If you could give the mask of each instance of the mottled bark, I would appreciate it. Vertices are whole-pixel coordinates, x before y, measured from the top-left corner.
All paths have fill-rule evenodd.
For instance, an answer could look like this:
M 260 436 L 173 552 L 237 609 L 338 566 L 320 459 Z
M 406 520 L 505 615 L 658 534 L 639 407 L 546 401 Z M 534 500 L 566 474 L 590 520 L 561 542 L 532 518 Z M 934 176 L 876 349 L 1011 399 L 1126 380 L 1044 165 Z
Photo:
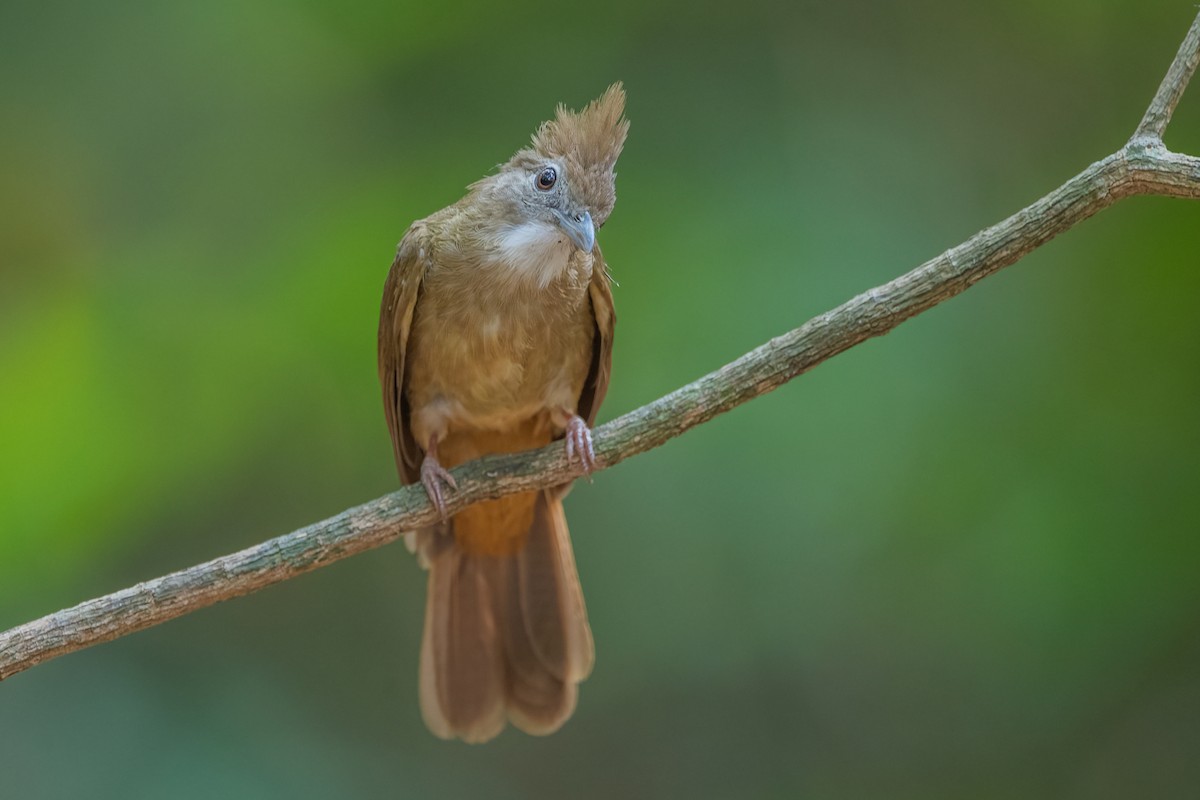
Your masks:
M 594 431 L 601 470 L 657 446 L 699 424 L 771 390 L 866 339 L 885 334 L 904 321 L 956 295 L 1106 207 L 1131 195 L 1157 195 L 1200 199 L 1200 158 L 1169 152 L 1162 143 L 1162 134 L 1200 58 L 1200 20 L 1198 16 L 1130 142 L 1024 209 L 889 283 L 876 287 L 770 341 L 721 368 Z M 402 531 L 435 522 L 436 516 L 419 483 L 278 538 L 63 610 L 0 634 L 0 680 L 57 656 L 140 630 L 227 599 L 241 596 L 349 556 L 396 540 Z M 477 500 L 559 484 L 576 476 L 566 461 L 560 442 L 539 450 L 470 462 L 453 470 L 460 490 L 451 494 L 447 507 L 452 513 Z

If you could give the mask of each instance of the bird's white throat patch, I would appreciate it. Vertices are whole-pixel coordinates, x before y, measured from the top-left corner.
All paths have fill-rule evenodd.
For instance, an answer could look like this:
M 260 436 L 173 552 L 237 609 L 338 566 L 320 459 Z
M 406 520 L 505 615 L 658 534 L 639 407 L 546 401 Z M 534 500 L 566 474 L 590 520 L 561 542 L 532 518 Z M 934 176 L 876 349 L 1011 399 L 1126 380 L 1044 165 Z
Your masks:
M 541 288 L 547 287 L 551 281 L 565 270 L 572 251 L 573 245 L 564 232 L 554 225 L 541 222 L 530 221 L 506 229 L 499 237 L 497 248 L 497 260 L 522 276 L 534 282 Z

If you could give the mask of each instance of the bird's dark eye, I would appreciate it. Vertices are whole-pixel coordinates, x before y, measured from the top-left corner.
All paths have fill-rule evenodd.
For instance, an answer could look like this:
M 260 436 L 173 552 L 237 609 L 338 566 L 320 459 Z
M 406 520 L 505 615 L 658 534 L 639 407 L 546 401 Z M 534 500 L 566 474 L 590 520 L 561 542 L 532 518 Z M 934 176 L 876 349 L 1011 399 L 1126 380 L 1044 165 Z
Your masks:
M 557 173 L 554 167 L 546 167 L 536 176 L 535 184 L 538 189 L 544 191 L 548 191 L 555 185 L 557 178 Z

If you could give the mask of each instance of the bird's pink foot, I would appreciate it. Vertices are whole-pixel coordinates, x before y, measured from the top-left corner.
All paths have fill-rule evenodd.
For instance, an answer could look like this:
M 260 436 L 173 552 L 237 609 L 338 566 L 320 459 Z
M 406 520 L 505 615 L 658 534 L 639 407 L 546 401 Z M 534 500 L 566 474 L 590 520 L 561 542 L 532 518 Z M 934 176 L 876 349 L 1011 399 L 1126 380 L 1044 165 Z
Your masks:
M 445 495 L 447 489 L 457 489 L 456 481 L 449 471 L 440 464 L 436 452 L 436 437 L 431 441 L 420 468 L 421 481 L 429 498 L 441 516 L 444 522 L 447 518 Z
M 591 432 L 584 420 L 579 415 L 572 415 L 566 426 L 564 437 L 567 458 L 568 462 L 573 464 L 578 462 L 585 475 L 590 475 L 597 463 Z

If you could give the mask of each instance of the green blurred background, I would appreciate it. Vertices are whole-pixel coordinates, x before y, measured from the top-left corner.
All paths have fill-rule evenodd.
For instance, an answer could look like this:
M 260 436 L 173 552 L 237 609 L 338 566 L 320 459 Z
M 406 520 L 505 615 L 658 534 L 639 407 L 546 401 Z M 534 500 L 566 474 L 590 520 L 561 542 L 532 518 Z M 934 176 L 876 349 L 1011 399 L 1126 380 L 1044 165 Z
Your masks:
M 214 2 L 170 4 L 6 1 L 0 13 L 0 628 L 277 535 L 396 488 L 373 364 L 378 298 L 395 244 L 409 222 L 457 199 L 465 186 L 516 150 L 559 100 L 578 108 L 617 78 L 626 82 L 632 131 L 619 167 L 619 205 L 600 237 L 620 285 L 614 377 L 603 420 L 637 407 L 1001 219 L 1120 145 L 1135 126 L 1196 11 L 1186 2 L 643 3 Z M 1117 205 L 962 296 L 765 397 L 578 487 L 567 504 L 599 654 L 573 720 L 548 740 L 510 732 L 483 748 L 435 741 L 420 724 L 415 688 L 424 576 L 395 545 L 134 636 L 45 664 L 0 685 L 0 795 L 6 798 L 648 797 L 1111 798 L 1193 796 L 1200 779 L 1200 332 L 1200 204 L 1139 197 Z M 1173 149 L 1200 154 L 1200 86 L 1193 86 L 1166 138 Z

